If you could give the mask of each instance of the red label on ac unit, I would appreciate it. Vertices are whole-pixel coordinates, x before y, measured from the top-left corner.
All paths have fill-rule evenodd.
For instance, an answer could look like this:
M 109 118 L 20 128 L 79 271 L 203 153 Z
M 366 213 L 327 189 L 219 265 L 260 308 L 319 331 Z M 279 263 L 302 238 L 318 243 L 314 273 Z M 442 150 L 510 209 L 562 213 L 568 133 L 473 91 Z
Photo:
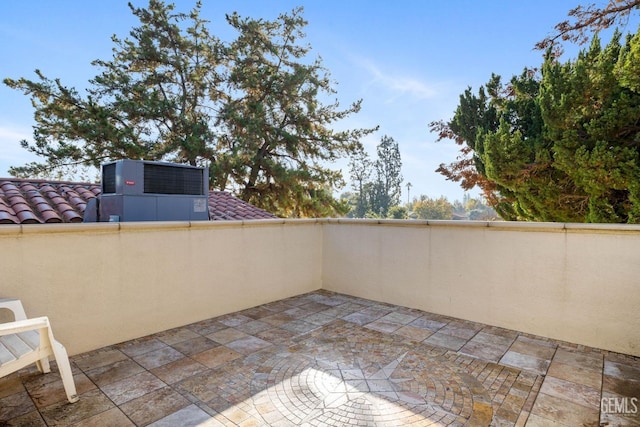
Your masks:
M 131 180 L 126 180 L 125 183 L 127 185 L 131 185 L 129 186 L 135 185 L 135 181 Z

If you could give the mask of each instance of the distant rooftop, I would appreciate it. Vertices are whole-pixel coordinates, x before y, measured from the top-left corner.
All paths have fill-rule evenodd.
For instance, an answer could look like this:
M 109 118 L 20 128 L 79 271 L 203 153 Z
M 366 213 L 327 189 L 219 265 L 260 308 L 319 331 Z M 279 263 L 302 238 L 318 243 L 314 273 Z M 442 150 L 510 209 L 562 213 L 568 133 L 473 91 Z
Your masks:
M 0 224 L 22 224 L 67 223 L 82 222 L 84 212 L 89 200 L 101 194 L 100 184 L 59 181 L 34 180 L 11 178 L 0 178 Z M 245 220 L 272 219 L 278 217 L 223 191 L 210 191 L 208 204 L 211 220 Z

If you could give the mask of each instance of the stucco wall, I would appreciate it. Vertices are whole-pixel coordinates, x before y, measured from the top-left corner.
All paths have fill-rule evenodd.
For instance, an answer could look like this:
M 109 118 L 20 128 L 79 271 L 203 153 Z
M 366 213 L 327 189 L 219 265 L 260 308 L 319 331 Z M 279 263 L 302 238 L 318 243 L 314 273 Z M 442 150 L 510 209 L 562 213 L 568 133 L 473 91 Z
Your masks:
M 321 285 L 321 226 L 315 221 L 302 221 L 285 224 L 280 220 L 253 222 L 207 222 L 69 224 L 0 227 L 0 295 L 20 297 L 30 318 L 44 314 L 50 317 L 57 338 L 74 354 L 318 289 Z
M 21 297 L 29 316 L 49 315 L 57 337 L 74 354 L 321 288 L 361 297 L 392 303 L 609 350 L 640 356 L 640 227 L 562 224 L 340 220 L 270 220 L 253 222 L 125 223 L 0 226 L 0 295 Z
M 403 305 L 428 311 L 633 355 L 640 355 L 640 226 L 626 226 L 532 223 L 504 223 L 427 221 L 415 222 L 330 220 L 324 227 L 323 287 L 327 289 L 352 295 Z

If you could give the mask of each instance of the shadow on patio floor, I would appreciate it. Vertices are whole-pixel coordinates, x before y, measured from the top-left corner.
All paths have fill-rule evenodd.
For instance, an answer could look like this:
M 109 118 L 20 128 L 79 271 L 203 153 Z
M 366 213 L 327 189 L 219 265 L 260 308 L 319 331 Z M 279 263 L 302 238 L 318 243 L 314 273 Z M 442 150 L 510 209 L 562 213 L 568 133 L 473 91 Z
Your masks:
M 0 380 L 0 425 L 167 426 L 262 426 L 423 425 L 458 426 L 517 425 L 538 426 L 561 425 L 640 425 L 640 359 L 397 306 L 324 291 L 318 291 L 238 312 L 75 356 L 71 360 L 80 401 L 74 405 L 68 404 L 57 372 L 41 376 L 33 367 Z

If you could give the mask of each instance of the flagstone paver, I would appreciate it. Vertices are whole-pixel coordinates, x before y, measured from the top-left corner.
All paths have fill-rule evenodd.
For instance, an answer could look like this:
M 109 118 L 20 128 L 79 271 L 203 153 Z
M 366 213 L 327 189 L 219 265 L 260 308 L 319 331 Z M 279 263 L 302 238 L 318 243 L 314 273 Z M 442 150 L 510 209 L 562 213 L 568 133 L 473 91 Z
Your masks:
M 317 291 L 229 314 L 72 357 L 71 364 L 81 401 L 68 405 L 54 362 L 52 374 L 42 375 L 32 367 L 0 379 L 0 425 L 177 426 L 435 426 L 639 426 L 640 359 L 412 309 L 324 291 Z

